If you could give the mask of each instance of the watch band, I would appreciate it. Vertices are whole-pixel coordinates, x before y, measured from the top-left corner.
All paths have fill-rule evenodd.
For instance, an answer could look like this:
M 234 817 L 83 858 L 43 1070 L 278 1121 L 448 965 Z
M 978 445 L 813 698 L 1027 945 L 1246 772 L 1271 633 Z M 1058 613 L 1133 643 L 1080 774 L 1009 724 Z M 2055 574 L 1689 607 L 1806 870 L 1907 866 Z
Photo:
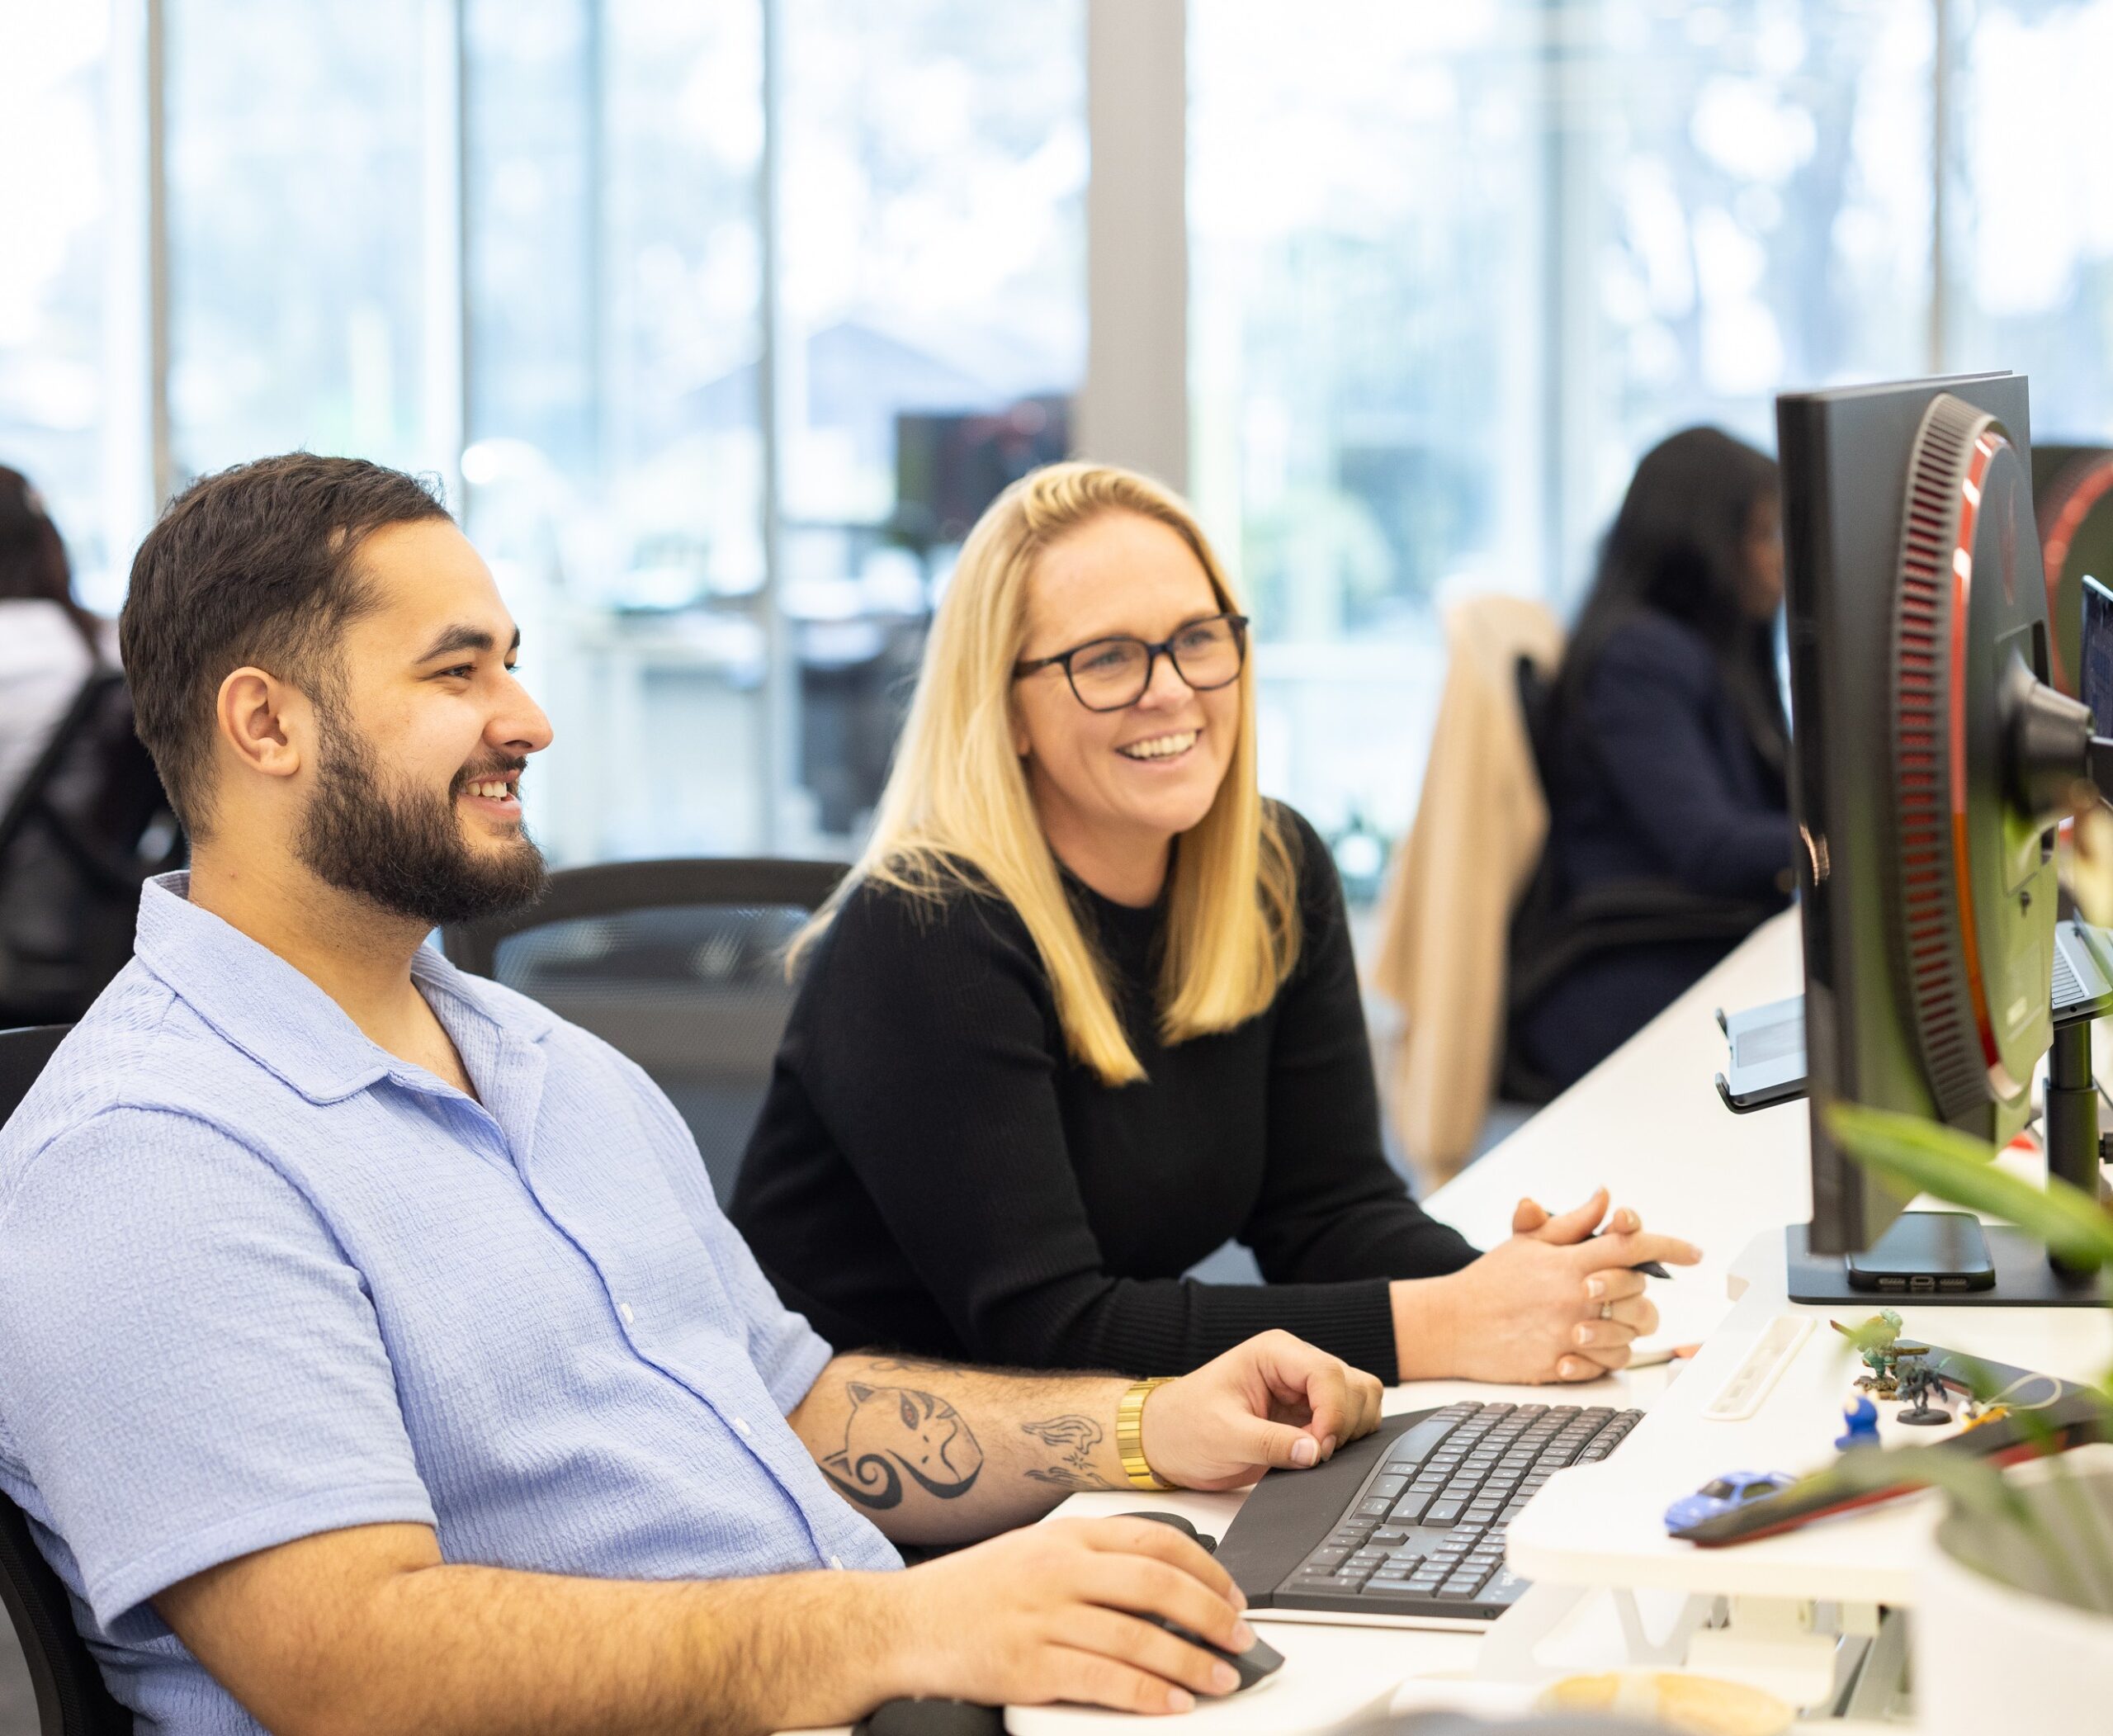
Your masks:
M 1153 1391 L 1175 1377 L 1158 1377 L 1137 1381 L 1124 1392 L 1118 1403 L 1116 1423 L 1116 1445 L 1124 1472 L 1132 1485 L 1143 1490 L 1164 1491 L 1175 1487 L 1159 1478 L 1151 1469 L 1142 1446 L 1142 1420 L 1144 1404 Z

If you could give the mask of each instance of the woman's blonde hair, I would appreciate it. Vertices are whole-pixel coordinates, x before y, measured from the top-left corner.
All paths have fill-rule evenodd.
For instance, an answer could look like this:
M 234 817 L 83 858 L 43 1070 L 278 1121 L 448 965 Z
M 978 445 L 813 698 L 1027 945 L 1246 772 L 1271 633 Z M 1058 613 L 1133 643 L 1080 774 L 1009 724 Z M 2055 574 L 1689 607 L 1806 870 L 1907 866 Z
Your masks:
M 1068 461 L 1038 470 L 1010 486 L 986 512 L 968 537 L 936 617 L 917 688 L 869 841 L 849 877 L 795 942 L 795 963 L 859 884 L 873 883 L 932 900 L 981 884 L 1006 900 L 1020 915 L 1042 958 L 1071 1055 L 1111 1086 L 1144 1077 L 1112 1000 L 1105 963 L 1078 922 L 1034 807 L 1023 760 L 1016 750 L 1014 667 L 1024 649 L 1029 583 L 1040 556 L 1054 543 L 1111 512 L 1134 513 L 1172 528 L 1193 550 L 1224 610 L 1238 605 L 1202 528 L 1182 500 L 1146 477 L 1113 466 Z M 1210 810 L 1180 840 L 1172 873 L 1158 995 L 1160 1037 L 1167 1044 L 1234 1027 L 1266 1009 L 1296 961 L 1299 942 L 1297 859 L 1285 820 L 1258 792 L 1252 671 L 1244 669 L 1239 683 L 1239 728 L 1230 762 Z

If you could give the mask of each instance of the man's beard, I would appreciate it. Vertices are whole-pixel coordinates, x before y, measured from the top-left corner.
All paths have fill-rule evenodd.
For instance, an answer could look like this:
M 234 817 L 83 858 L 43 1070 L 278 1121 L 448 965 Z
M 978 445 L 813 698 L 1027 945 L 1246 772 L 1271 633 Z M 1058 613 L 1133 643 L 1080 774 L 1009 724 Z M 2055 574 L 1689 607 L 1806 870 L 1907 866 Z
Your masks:
M 436 928 L 522 907 L 540 897 L 548 879 L 543 858 L 523 827 L 513 839 L 488 852 L 474 849 L 461 835 L 456 801 L 469 782 L 520 768 L 518 759 L 459 771 L 444 797 L 406 789 L 386 778 L 367 744 L 348 723 L 325 716 L 323 723 L 316 787 L 295 847 L 300 860 L 326 882 L 393 914 Z

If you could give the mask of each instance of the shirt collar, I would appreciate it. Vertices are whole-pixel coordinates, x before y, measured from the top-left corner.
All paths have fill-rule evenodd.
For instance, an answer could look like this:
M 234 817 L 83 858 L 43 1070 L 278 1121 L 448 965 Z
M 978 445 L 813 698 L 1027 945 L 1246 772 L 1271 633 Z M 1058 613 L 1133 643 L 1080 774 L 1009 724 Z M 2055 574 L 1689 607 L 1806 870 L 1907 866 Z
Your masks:
M 142 964 L 229 1043 L 318 1105 L 343 1100 L 386 1076 L 417 1072 L 372 1043 L 324 990 L 285 960 L 233 925 L 189 901 L 187 870 L 151 878 L 143 889 L 135 934 L 135 954 Z M 556 1022 L 546 1010 L 457 970 L 432 948 L 422 946 L 412 961 L 413 977 L 429 998 L 450 1003 L 437 1017 L 458 1009 L 520 1040 L 539 1042 Z

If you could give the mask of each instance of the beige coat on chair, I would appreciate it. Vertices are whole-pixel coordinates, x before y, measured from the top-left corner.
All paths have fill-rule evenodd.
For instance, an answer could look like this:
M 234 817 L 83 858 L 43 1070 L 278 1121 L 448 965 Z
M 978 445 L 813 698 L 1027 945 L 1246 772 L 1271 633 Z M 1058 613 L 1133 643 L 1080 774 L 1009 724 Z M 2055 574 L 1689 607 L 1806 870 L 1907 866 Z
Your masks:
M 1562 629 L 1544 605 L 1522 598 L 1487 595 L 1463 601 L 1447 611 L 1448 671 L 1416 814 L 1387 887 L 1373 972 L 1374 986 L 1399 1006 L 1406 1024 L 1384 1079 L 1388 1109 L 1400 1140 L 1427 1189 L 1452 1177 L 1467 1161 L 1488 1109 L 1503 1052 L 1507 937 L 1510 915 L 1537 866 L 1549 820 L 1519 698 L 1515 664 L 1522 655 L 1552 671 L 1562 655 Z

